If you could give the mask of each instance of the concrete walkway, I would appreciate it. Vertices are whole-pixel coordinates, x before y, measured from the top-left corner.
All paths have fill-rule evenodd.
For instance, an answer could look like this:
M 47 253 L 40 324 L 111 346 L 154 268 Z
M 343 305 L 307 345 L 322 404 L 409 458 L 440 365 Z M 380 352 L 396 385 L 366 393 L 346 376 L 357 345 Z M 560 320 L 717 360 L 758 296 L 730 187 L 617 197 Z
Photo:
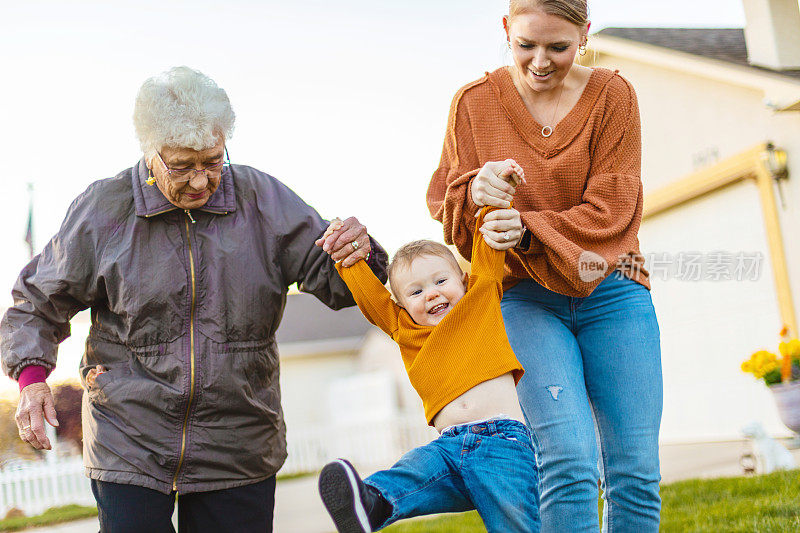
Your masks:
M 663 483 L 667 483 L 692 478 L 710 478 L 742 475 L 742 468 L 740 462 L 741 455 L 750 451 L 749 445 L 741 441 L 732 442 L 662 445 L 660 451 Z M 277 488 L 274 529 L 276 533 L 330 533 L 334 531 L 332 524 L 318 496 L 315 476 L 278 482 Z M 97 533 L 99 528 L 97 518 L 77 521 L 57 526 L 27 530 L 28 533 Z M 794 456 L 800 465 L 800 450 L 792 450 Z

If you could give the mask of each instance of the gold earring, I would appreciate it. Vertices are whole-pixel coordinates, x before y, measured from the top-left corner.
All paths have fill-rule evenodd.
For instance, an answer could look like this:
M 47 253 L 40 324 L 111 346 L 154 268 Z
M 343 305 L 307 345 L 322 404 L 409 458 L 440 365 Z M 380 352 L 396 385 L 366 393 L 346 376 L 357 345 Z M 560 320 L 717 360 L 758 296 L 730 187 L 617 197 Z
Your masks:
M 146 181 L 147 184 L 151 186 L 155 184 L 156 181 L 152 173 L 152 169 L 148 169 L 149 171 L 149 175 L 147 180 Z
M 579 46 L 578 51 L 581 56 L 585 56 L 587 52 L 587 47 L 588 41 L 589 40 L 585 41 L 580 45 Z

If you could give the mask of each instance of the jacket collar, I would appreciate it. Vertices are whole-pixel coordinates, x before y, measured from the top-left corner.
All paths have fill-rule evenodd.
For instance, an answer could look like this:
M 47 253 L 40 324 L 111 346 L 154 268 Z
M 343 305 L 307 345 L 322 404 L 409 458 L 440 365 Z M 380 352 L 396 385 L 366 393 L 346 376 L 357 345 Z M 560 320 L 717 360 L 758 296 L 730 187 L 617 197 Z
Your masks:
M 135 215 L 143 217 L 150 217 L 178 209 L 175 205 L 169 202 L 157 186 L 147 184 L 148 170 L 143 157 L 132 169 L 132 186 L 135 210 Z M 233 169 L 229 166 L 222 174 L 220 185 L 204 206 L 198 209 L 205 212 L 222 215 L 230 213 L 236 210 L 236 204 L 233 179 Z

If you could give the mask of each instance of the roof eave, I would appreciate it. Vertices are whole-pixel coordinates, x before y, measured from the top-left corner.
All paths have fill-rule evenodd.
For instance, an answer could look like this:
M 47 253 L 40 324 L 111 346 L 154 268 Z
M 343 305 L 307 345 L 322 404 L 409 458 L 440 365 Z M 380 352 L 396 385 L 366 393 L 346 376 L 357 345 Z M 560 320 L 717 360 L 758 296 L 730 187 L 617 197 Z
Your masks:
M 281 359 L 292 359 L 306 357 L 324 357 L 336 355 L 351 355 L 355 356 L 360 346 L 363 344 L 366 333 L 365 335 L 333 339 L 326 339 L 310 341 L 285 342 L 278 345 L 278 350 Z
M 765 99 L 770 102 L 772 107 L 779 111 L 795 110 L 800 96 L 800 81 L 774 73 L 759 70 L 719 60 L 618 37 L 596 34 L 590 40 L 590 49 L 599 53 L 620 57 L 734 85 L 764 91 Z
M 780 108 L 776 110 L 782 112 L 795 111 L 800 111 L 800 100 L 798 100 L 794 102 L 781 108 Z

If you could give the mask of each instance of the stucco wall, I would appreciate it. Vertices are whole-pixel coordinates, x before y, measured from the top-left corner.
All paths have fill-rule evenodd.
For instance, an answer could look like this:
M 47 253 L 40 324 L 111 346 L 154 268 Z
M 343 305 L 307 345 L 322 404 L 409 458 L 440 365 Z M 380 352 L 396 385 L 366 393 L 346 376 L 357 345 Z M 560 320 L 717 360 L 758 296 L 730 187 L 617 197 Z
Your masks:
M 751 420 L 761 420 L 773 434 L 786 431 L 778 419 L 770 395 L 762 385 L 739 370 L 739 363 L 757 348 L 777 349 L 777 335 L 781 325 L 758 194 L 754 184 L 743 183 L 645 221 L 639 234 L 644 253 L 716 252 L 761 252 L 765 258 L 756 281 L 681 281 L 671 275 L 653 280 L 653 297 L 661 323 L 665 393 L 665 406 L 661 437 L 665 441 L 709 440 L 738 437 L 741 426 Z M 765 105 L 762 91 L 720 82 L 617 57 L 599 55 L 595 64 L 616 69 L 633 83 L 639 99 L 643 136 L 643 181 L 646 193 L 766 140 L 788 152 L 790 179 L 783 187 L 786 209 L 779 208 L 795 303 L 800 301 L 800 242 L 795 235 L 800 219 L 800 112 L 776 113 Z
M 329 415 L 327 408 L 329 385 L 338 379 L 348 377 L 356 373 L 358 366 L 357 353 L 328 354 L 318 357 L 282 358 L 280 379 L 283 407 L 287 429 L 291 433 L 292 429 L 303 429 L 320 425 L 328 422 Z

